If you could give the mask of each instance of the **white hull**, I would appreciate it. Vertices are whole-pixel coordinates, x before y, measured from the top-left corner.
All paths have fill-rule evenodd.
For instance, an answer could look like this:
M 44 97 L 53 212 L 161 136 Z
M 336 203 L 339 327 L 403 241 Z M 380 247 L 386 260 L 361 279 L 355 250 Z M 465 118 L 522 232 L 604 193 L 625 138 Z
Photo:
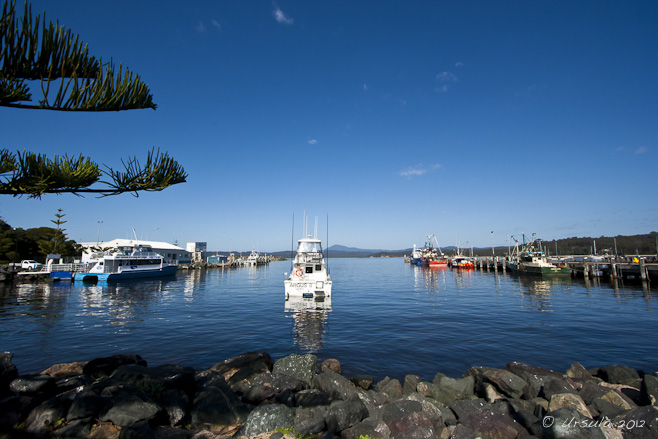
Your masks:
M 314 280 L 304 280 L 286 279 L 284 282 L 286 299 L 291 298 L 316 298 L 331 299 L 331 292 L 332 284 L 331 280 L 324 281 Z

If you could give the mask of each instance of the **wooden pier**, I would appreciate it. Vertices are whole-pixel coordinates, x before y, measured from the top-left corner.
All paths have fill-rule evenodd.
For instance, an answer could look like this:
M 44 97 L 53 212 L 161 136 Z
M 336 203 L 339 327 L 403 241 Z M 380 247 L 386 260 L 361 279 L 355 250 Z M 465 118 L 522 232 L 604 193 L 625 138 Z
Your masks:
M 637 259 L 637 262 L 624 260 L 621 258 L 611 258 L 604 260 L 588 260 L 584 257 L 582 261 L 573 260 L 575 257 L 566 257 L 561 260 L 553 262 L 555 263 L 567 266 L 571 271 L 572 277 L 584 277 L 588 278 L 601 277 L 616 279 L 648 281 L 658 281 L 658 263 L 654 262 L 646 262 L 646 259 L 642 258 Z M 503 257 L 498 257 L 494 258 L 490 257 L 479 257 L 474 259 L 475 268 L 482 270 L 493 271 L 510 271 L 509 266 L 509 262 Z

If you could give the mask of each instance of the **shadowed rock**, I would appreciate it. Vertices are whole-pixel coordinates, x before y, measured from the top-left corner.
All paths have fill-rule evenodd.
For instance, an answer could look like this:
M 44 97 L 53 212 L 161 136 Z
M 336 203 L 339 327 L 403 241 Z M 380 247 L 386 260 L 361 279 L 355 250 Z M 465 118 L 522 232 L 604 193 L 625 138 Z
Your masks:
M 93 379 L 108 377 L 119 367 L 123 365 L 135 364 L 137 365 L 146 367 L 147 363 L 138 355 L 125 355 L 119 354 L 113 356 L 94 359 L 86 363 L 83 368 L 83 373 Z
M 272 372 L 275 374 L 284 374 L 305 382 L 310 386 L 316 373 L 317 365 L 317 357 L 311 354 L 301 355 L 295 354 L 291 354 L 276 361 L 273 366 Z

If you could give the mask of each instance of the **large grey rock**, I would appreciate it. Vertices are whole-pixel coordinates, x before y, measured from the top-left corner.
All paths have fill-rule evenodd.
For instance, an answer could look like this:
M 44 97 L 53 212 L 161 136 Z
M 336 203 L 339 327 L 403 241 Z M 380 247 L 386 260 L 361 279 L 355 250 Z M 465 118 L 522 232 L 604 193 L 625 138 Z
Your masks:
M 150 398 L 142 392 L 136 392 L 126 391 L 113 398 L 109 405 L 99 417 L 100 421 L 110 421 L 116 425 L 123 427 L 130 426 L 140 421 L 149 420 L 153 419 L 162 408 Z
M 658 405 L 658 378 L 650 374 L 646 374 L 643 378 L 641 385 L 641 396 L 643 405 Z
M 330 400 L 326 393 L 320 390 L 316 389 L 309 389 L 305 390 L 301 390 L 295 394 L 295 405 L 299 407 L 307 408 L 328 405 L 330 402 Z
M 559 372 L 553 370 L 518 362 L 511 362 L 506 365 L 506 370 L 507 370 L 524 379 L 529 384 L 525 392 L 525 398 L 530 399 L 539 396 L 542 387 L 548 380 L 555 379 L 564 379 L 563 375 Z
M 12 392 L 23 395 L 33 395 L 38 393 L 42 393 L 53 396 L 56 390 L 55 379 L 47 375 L 33 374 L 28 374 L 24 375 L 20 375 L 12 381 L 9 386 Z
M 272 372 L 275 374 L 284 374 L 296 378 L 305 382 L 310 386 L 316 373 L 317 365 L 317 357 L 311 354 L 301 355 L 295 354 L 291 354 L 276 361 L 273 366 Z
M 273 361 L 269 354 L 262 352 L 248 352 L 215 364 L 210 369 L 223 375 L 228 384 L 232 386 L 236 383 L 244 379 L 248 379 L 251 377 L 261 373 L 272 372 Z
M 503 369 L 490 369 L 485 371 L 483 375 L 484 380 L 491 383 L 502 393 L 507 396 L 514 398 L 520 398 L 527 392 L 528 384 L 526 380 L 507 370 Z
M 326 393 L 330 399 L 340 399 L 347 400 L 352 396 L 357 394 L 357 391 L 354 385 L 344 377 L 329 369 L 327 369 L 315 376 L 313 382 L 314 387 Z
M 368 415 L 368 411 L 365 405 L 361 400 L 358 395 L 354 395 L 347 400 L 337 401 L 331 404 L 325 417 L 326 426 L 328 431 L 335 433 L 338 433 L 354 425 L 362 420 Z
M 454 419 L 454 415 L 450 409 L 432 400 L 417 393 L 413 393 L 407 396 L 407 400 L 420 402 L 421 406 L 421 409 L 431 420 L 434 425 L 440 424 L 443 425 L 446 417 Z
M 188 414 L 189 398 L 185 391 L 178 389 L 168 389 L 163 393 L 158 401 L 166 412 L 169 420 L 170 425 L 175 426 L 181 424 Z
M 135 364 L 119 366 L 105 382 L 109 385 L 116 384 L 125 386 L 128 385 L 135 385 L 150 394 L 149 389 L 156 393 L 169 389 L 176 389 L 181 390 L 191 396 L 196 392 L 196 371 L 192 368 L 173 365 L 163 365 L 155 367 L 147 367 Z
M 488 437 L 500 439 L 516 439 L 526 432 L 524 427 L 510 417 L 490 410 L 485 409 L 477 413 L 472 414 L 461 420 L 463 425 L 469 427 L 477 434 L 472 437 Z
M 35 407 L 40 401 L 33 397 L 27 396 L 12 396 L 0 399 L 0 431 L 12 429 L 23 422 L 31 409 Z
M 119 354 L 113 356 L 94 359 L 86 363 L 83 368 L 83 373 L 93 379 L 108 377 L 119 367 L 123 365 L 134 364 L 146 367 L 148 363 L 138 355 L 127 355 Z
M 308 385 L 306 382 L 288 375 L 273 373 L 265 373 L 256 376 L 251 381 L 250 386 L 243 394 L 243 401 L 254 405 L 258 405 L 264 401 L 269 400 L 287 391 L 292 392 L 296 392 L 307 389 Z
M 484 399 L 480 398 L 479 399 L 465 400 L 458 400 L 452 403 L 449 407 L 455 414 L 459 421 L 466 418 L 475 413 L 479 413 L 485 408 L 490 408 L 491 404 L 487 402 Z
M 589 406 L 595 398 L 601 398 L 612 389 L 602 386 L 594 382 L 584 382 L 581 388 L 578 392 L 579 395 Z
M 613 419 L 614 426 L 624 427 L 622 430 L 624 435 L 624 439 L 647 439 L 658 438 L 658 408 L 651 406 L 646 406 L 633 409 Z
M 599 377 L 605 381 L 612 384 L 622 384 L 639 388 L 641 380 L 638 372 L 634 369 L 630 367 L 622 365 L 613 365 L 602 367 L 598 369 Z
M 47 369 L 41 372 L 41 374 L 45 374 L 50 376 L 54 378 L 58 378 L 63 377 L 69 375 L 79 375 L 83 373 L 83 368 L 86 363 L 84 362 L 73 362 L 69 363 L 64 363 L 56 364 L 51 366 Z
M 428 397 L 432 398 L 438 402 L 444 405 L 448 406 L 454 402 L 457 398 L 457 394 L 446 389 L 437 384 L 426 382 L 420 382 L 417 386 L 417 392 L 422 395 Z
M 0 353 L 0 397 L 9 394 L 9 383 L 14 380 L 18 373 L 16 366 L 12 362 L 13 354 L 9 352 Z
M 583 415 L 591 419 L 593 417 L 587 405 L 579 395 L 571 393 L 563 393 L 561 394 L 554 394 L 551 398 L 548 409 L 549 412 L 555 411 L 564 408 L 568 408 L 575 409 Z
M 64 419 L 71 402 L 68 398 L 56 397 L 48 400 L 31 410 L 27 418 L 26 432 L 36 435 L 45 435 L 52 429 L 54 429 L 55 425 L 59 420 Z
M 101 412 L 104 412 L 111 402 L 111 399 L 90 391 L 83 391 L 73 400 L 67 414 L 67 420 L 70 421 L 86 418 L 98 418 Z
M 249 414 L 249 410 L 247 406 L 238 400 L 236 396 L 224 382 L 224 386 L 208 386 L 204 387 L 195 395 L 190 412 L 192 423 L 205 423 L 221 425 L 229 425 L 244 422 Z
M 471 376 L 467 376 L 463 378 L 457 379 L 445 376 L 437 378 L 435 376 L 434 384 L 439 386 L 440 392 L 445 392 L 451 396 L 454 400 L 459 399 L 468 399 L 474 396 L 475 377 Z
M 251 437 L 264 433 L 271 432 L 280 429 L 291 429 L 294 427 L 295 413 L 294 409 L 288 407 L 282 404 L 270 404 L 257 407 L 251 412 L 242 426 L 235 436 L 240 437 L 244 436 Z
M 556 394 L 569 393 L 576 394 L 578 393 L 566 380 L 562 379 L 554 378 L 550 378 L 544 382 L 540 394 L 544 399 L 551 400 L 552 395 Z
M 534 434 L 544 439 L 605 439 L 605 436 L 600 427 L 591 419 L 586 417 L 574 409 L 566 408 L 561 408 L 548 414 L 540 420 L 533 430 Z
M 403 393 L 403 388 L 399 380 L 386 377 L 375 385 L 375 390 L 387 396 L 392 400 L 401 397 Z
M 419 401 L 405 400 L 399 400 L 393 402 L 384 408 L 383 420 L 390 430 L 390 437 L 393 439 L 421 439 L 426 438 L 428 439 L 436 437 L 436 424 L 427 413 L 423 411 L 422 405 Z
M 307 409 L 299 408 L 295 410 L 294 429 L 295 434 L 303 436 L 306 436 L 322 432 L 325 428 L 325 416 L 327 409 L 326 407 L 316 407 Z
M 422 380 L 420 376 L 416 375 L 406 375 L 404 379 L 403 388 L 403 393 L 405 396 L 417 391 L 417 386 Z
M 390 430 L 387 425 L 382 422 L 380 423 L 364 420 L 342 431 L 340 435 L 341 439 L 362 439 L 366 437 L 373 439 L 390 439 Z

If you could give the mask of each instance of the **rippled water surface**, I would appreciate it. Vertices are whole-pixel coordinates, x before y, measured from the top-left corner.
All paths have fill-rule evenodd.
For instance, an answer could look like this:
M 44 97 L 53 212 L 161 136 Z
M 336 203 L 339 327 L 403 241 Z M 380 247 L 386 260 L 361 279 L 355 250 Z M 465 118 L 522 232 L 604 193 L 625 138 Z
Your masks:
M 456 376 L 475 365 L 502 367 L 509 361 L 519 361 L 563 371 L 576 361 L 590 367 L 621 363 L 648 371 L 658 370 L 658 290 L 568 279 L 551 280 L 475 270 L 425 269 L 404 264 L 401 259 L 333 259 L 330 263 L 334 283 L 332 306 L 325 310 L 285 309 L 283 281 L 290 262 L 273 262 L 267 267 L 179 272 L 175 278 L 92 285 L 62 283 L 0 286 L 0 351 L 11 351 L 20 372 L 39 371 L 55 363 L 87 360 L 116 353 L 138 353 L 151 365 L 170 363 L 202 368 L 246 351 L 266 351 L 275 359 L 293 352 L 317 354 L 320 359 L 338 358 L 346 375 L 366 374 L 401 378 L 409 372 L 430 380 L 437 371 Z

